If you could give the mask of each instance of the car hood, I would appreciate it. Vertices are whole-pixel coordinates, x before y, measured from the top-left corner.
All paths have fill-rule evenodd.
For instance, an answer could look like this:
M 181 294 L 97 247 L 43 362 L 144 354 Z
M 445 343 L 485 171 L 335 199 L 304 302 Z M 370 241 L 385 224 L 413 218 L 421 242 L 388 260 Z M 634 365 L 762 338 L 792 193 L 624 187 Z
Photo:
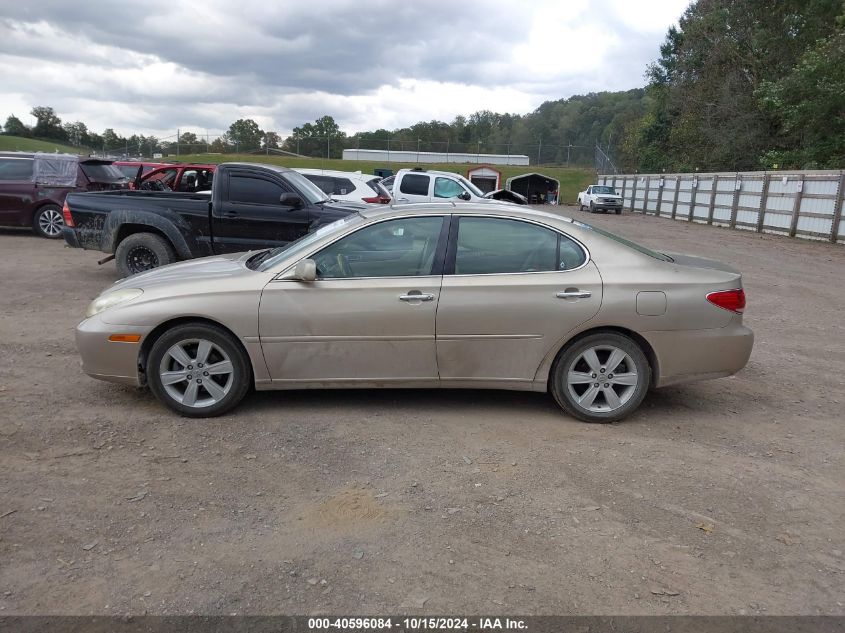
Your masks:
M 252 252 L 247 252 L 208 257 L 190 260 L 164 266 L 120 280 L 108 288 L 103 292 L 109 292 L 125 288 L 137 288 L 145 290 L 168 285 L 190 284 L 217 279 L 226 279 L 236 276 L 255 272 L 250 270 L 243 264 Z

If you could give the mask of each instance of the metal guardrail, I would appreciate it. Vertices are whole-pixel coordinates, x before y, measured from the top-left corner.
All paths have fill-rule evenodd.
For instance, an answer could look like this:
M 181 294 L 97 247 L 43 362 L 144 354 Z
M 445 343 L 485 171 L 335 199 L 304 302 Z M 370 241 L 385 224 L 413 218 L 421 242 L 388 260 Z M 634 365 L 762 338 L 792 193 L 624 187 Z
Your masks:
M 623 196 L 624 207 L 632 211 L 678 220 L 770 233 L 780 234 L 807 239 L 825 240 L 835 243 L 845 243 L 845 225 L 842 221 L 845 186 L 845 171 L 746 172 L 662 174 L 599 175 L 597 183 L 612 186 Z

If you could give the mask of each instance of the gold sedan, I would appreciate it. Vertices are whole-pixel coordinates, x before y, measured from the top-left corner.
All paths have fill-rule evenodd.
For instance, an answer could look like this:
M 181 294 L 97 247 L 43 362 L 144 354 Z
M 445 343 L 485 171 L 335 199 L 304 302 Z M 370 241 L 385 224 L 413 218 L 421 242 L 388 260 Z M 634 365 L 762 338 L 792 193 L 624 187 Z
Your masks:
M 572 219 L 513 205 L 493 204 L 423 204 L 364 211 L 324 227 L 282 248 L 178 263 L 125 279 L 106 290 L 91 305 L 76 334 L 85 372 L 99 379 L 139 386 L 147 384 L 161 402 L 184 416 L 217 416 L 238 404 L 249 390 L 331 388 L 489 388 L 549 392 L 564 411 L 586 422 L 610 422 L 626 417 L 640 405 L 650 387 L 731 375 L 746 366 L 753 344 L 753 333 L 741 323 L 745 300 L 740 273 L 725 265 L 698 257 L 659 253 Z

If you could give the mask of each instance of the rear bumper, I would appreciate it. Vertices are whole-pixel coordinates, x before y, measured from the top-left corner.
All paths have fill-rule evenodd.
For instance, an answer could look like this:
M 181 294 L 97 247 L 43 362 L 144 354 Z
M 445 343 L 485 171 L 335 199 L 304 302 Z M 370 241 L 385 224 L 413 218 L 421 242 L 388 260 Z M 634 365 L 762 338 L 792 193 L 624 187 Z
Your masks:
M 83 248 L 79 242 L 75 229 L 64 225 L 62 234 L 65 241 L 70 247 L 77 248 Z
M 754 339 L 753 332 L 736 319 L 724 328 L 698 330 L 642 332 L 642 336 L 649 342 L 656 355 L 658 373 L 654 386 L 659 387 L 675 384 L 728 376 L 736 373 L 747 364 L 752 350 Z
M 111 325 L 103 322 L 97 314 L 81 322 L 76 329 L 76 345 L 82 359 L 84 373 L 96 379 L 128 385 L 140 386 L 139 362 L 140 352 L 144 338 L 153 328 L 148 327 Z M 129 333 L 143 335 L 140 343 L 111 342 L 108 337 L 113 334 L 126 334 Z

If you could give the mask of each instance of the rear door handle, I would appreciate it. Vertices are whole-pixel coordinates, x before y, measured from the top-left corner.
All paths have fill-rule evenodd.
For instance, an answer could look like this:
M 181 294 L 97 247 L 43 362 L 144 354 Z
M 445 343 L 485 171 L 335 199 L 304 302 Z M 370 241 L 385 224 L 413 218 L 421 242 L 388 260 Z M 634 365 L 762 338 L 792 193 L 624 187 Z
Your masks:
M 431 294 L 415 293 L 417 294 L 407 293 L 399 296 L 399 300 L 404 301 L 425 301 L 423 302 L 432 301 L 435 295 Z
M 557 298 L 568 299 L 572 299 L 591 298 L 591 291 L 581 291 L 577 290 L 568 290 L 555 293 Z

